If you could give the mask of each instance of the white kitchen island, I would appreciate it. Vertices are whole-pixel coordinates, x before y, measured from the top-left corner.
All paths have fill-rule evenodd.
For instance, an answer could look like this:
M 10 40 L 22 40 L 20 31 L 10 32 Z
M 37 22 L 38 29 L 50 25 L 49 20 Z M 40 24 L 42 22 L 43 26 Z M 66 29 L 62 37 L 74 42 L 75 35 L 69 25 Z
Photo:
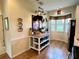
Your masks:
M 38 51 L 38 54 L 40 54 L 41 50 L 48 46 L 49 44 L 49 34 L 48 33 L 44 33 L 40 35 L 33 35 L 30 40 L 30 48 L 34 49 L 34 50 Z

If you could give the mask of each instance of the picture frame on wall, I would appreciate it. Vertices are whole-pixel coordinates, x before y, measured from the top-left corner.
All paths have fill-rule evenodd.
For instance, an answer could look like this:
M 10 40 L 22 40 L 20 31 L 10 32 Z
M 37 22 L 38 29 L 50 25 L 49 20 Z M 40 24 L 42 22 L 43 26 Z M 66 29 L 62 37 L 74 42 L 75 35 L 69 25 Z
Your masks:
M 9 22 L 8 17 L 5 17 L 4 20 L 4 24 L 5 30 L 7 30 L 8 32 L 9 28 Z

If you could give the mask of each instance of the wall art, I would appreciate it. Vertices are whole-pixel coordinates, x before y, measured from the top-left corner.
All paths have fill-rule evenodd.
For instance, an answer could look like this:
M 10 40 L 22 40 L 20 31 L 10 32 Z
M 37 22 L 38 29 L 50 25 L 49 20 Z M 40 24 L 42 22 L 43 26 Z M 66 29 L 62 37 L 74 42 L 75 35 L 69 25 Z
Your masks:
M 17 27 L 18 25 L 18 32 L 22 32 L 23 30 L 23 22 L 22 24 L 23 20 L 22 18 L 18 18 L 17 20 L 18 22 Z

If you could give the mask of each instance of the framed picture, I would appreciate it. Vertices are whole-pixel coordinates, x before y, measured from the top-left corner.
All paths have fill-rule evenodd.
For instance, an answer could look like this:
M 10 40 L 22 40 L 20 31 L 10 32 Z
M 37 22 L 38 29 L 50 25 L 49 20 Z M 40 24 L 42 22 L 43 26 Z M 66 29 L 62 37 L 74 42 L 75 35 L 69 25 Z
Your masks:
M 9 30 L 9 22 L 8 17 L 5 17 L 4 20 L 4 24 L 5 30 Z

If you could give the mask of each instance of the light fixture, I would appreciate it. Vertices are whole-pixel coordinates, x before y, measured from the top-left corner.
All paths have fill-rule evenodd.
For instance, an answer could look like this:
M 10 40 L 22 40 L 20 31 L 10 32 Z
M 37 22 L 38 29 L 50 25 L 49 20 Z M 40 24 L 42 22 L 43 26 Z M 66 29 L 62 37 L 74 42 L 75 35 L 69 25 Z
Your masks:
M 43 2 L 39 0 L 35 0 L 37 1 L 39 5 L 43 5 Z
M 38 4 L 38 8 L 35 12 L 36 14 L 45 15 L 46 15 L 45 11 L 44 10 L 41 6 L 43 5 L 43 2 L 39 0 L 36 0 L 37 4 Z
M 41 5 L 43 5 L 43 2 L 39 1 L 41 2 L 37 2 Z

